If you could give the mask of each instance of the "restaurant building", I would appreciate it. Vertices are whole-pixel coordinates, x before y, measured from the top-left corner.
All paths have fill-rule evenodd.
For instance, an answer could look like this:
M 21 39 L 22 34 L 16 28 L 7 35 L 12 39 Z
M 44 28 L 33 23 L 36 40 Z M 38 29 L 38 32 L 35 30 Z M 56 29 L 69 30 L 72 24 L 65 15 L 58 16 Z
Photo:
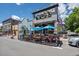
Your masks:
M 32 22 L 33 22 L 33 26 L 35 27 L 39 26 L 40 27 L 44 27 L 50 25 L 55 27 L 55 30 L 54 28 L 53 32 L 56 32 L 56 27 L 57 27 L 59 19 L 58 18 L 58 4 L 52 4 L 52 5 L 46 8 L 41 9 L 32 13 L 34 18 Z
M 3 31 L 2 29 L 4 35 L 12 36 L 13 35 L 16 37 L 14 38 L 18 38 L 18 25 L 20 21 L 20 19 L 19 18 L 15 18 L 15 16 L 11 16 L 11 17 L 7 19 L 2 22 L 3 24 L 3 29 L 2 27 Z

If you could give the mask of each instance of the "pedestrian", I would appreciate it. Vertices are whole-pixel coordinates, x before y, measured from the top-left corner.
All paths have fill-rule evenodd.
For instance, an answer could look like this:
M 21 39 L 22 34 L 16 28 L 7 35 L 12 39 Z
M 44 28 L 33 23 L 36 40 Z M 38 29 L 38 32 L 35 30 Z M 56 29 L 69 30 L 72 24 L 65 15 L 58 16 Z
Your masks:
M 56 43 L 57 39 L 56 34 L 54 34 L 52 40 L 54 46 L 56 47 L 57 45 L 57 41 Z
M 32 40 L 33 32 L 30 32 L 29 39 Z
M 58 34 L 56 37 L 56 41 L 57 47 L 61 47 L 63 43 L 60 39 L 60 36 Z

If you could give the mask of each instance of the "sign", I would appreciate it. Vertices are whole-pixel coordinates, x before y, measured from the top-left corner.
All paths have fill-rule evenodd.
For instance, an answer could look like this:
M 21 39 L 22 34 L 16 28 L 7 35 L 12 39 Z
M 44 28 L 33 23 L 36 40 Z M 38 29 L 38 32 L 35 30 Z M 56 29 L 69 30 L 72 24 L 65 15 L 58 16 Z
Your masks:
M 42 19 L 38 20 L 32 20 L 33 23 L 40 23 L 49 22 L 53 21 L 57 19 L 57 15 L 53 15 L 52 17 L 43 19 L 42 21 Z
M 36 20 L 48 18 L 53 16 L 51 15 L 55 12 L 55 8 L 53 8 L 48 10 L 35 14 L 35 16 Z

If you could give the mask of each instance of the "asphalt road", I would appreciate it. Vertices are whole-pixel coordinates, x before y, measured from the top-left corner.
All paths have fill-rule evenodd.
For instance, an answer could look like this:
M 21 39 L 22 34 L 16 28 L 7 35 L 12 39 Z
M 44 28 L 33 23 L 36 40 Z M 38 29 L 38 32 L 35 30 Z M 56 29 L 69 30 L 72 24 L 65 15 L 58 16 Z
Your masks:
M 9 38 L 5 36 L 1 36 L 3 37 L 0 37 L 0 56 L 78 56 L 79 54 L 79 48 L 73 47 L 68 45 L 67 41 L 63 41 L 64 43 L 62 47 L 61 48 L 50 46 L 42 45 L 34 43 L 21 41 L 20 40 L 12 39 Z

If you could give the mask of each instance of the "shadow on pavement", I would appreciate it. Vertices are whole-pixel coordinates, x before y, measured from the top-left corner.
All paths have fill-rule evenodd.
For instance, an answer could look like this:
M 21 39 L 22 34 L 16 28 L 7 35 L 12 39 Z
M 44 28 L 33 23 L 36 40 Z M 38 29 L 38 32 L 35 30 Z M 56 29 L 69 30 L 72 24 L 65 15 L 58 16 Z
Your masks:
M 78 56 L 79 56 L 79 54 L 75 55 Z
M 70 45 L 68 46 L 75 47 L 77 48 L 77 47 L 73 45 Z

